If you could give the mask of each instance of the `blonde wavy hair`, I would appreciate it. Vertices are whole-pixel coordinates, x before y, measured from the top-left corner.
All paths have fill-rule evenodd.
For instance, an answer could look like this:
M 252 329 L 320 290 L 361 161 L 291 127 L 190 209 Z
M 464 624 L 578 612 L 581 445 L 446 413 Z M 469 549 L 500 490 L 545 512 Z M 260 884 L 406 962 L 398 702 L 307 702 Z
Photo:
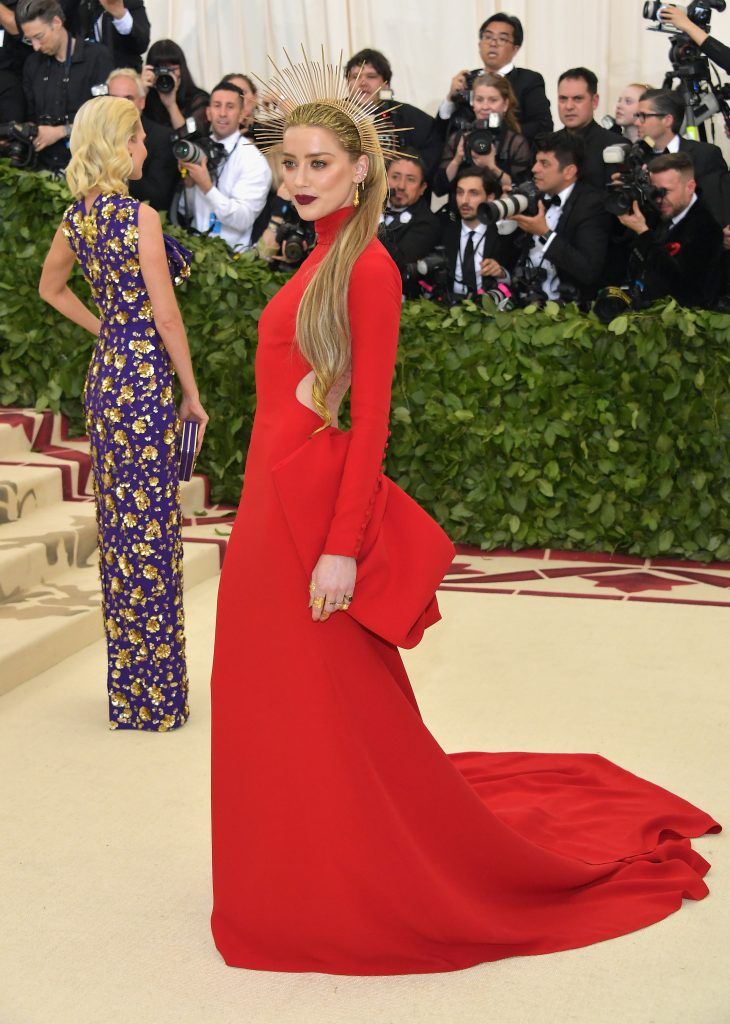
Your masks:
M 72 195 L 78 199 L 97 189 L 102 193 L 128 193 L 127 182 L 133 168 L 133 161 L 126 144 L 142 129 L 139 111 L 131 101 L 117 97 L 105 96 L 90 99 L 81 106 L 74 119 L 70 142 L 72 156 L 66 171 L 67 182 Z
M 369 165 L 359 205 L 353 211 L 308 283 L 299 306 L 296 322 L 296 340 L 303 357 L 314 370 L 315 376 L 312 392 L 313 405 L 323 421 L 322 430 L 331 424 L 332 418 L 326 404 L 327 394 L 336 380 L 351 367 L 351 337 L 348 312 L 348 290 L 351 273 L 356 261 L 377 232 L 387 193 L 387 178 L 384 158 L 378 146 L 378 152 L 368 153 Z M 315 126 L 329 130 L 345 150 L 353 163 L 363 154 L 361 139 L 357 128 L 346 114 L 334 107 L 319 103 L 309 103 L 295 107 L 288 116 L 286 127 Z

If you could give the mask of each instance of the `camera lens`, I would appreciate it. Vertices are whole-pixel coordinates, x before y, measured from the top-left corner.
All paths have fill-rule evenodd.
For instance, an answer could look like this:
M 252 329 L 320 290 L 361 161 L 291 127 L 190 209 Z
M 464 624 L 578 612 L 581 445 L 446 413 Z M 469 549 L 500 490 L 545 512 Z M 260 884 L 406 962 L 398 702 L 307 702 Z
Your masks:
M 175 78 L 171 71 L 167 68 L 157 68 L 155 71 L 155 88 L 160 92 L 166 94 L 174 91 L 176 83 Z
M 204 154 L 202 149 L 195 143 L 187 139 L 183 139 L 175 142 L 172 147 L 173 154 L 178 161 L 192 163 L 196 164 L 200 163 Z

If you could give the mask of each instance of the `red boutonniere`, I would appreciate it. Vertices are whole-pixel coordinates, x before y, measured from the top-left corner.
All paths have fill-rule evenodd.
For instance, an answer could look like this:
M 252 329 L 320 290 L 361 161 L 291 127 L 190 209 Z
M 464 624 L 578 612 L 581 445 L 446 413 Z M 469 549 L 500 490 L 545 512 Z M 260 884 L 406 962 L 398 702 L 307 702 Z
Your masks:
M 680 252 L 682 247 L 680 243 L 676 242 L 670 242 L 665 245 L 665 248 L 670 257 L 676 257 Z

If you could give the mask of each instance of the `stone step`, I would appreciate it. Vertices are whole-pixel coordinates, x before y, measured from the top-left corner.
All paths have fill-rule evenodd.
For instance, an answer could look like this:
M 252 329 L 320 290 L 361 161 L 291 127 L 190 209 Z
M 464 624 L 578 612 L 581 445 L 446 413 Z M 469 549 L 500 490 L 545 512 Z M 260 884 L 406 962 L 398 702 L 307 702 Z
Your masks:
M 30 514 L 40 508 L 51 506 L 63 500 L 63 487 L 62 476 L 58 468 L 31 464 L 19 465 L 0 462 L 0 525 L 15 521 Z
M 40 508 L 19 519 L 5 523 L 0 528 L 0 601 L 19 598 L 22 594 L 70 569 L 86 567 L 97 547 L 97 531 L 94 503 L 89 501 L 68 502 L 64 501 L 50 507 Z
M 31 447 L 31 442 L 21 425 L 14 426 L 10 421 L 2 421 L 0 418 L 0 459 L 10 458 L 29 451 Z
M 97 559 L 94 555 L 86 566 L 69 569 L 57 575 L 50 581 L 24 591 L 21 598 L 0 603 L 0 695 L 19 685 L 103 636 L 100 590 Z M 184 583 L 186 592 L 219 572 L 219 551 L 214 544 L 184 542 Z

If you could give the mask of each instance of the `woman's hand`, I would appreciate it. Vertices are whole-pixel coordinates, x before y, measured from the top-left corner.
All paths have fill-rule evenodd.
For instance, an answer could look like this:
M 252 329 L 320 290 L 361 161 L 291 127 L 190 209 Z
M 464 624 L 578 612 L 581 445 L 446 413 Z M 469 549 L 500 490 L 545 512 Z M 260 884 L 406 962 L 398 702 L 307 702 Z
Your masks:
M 196 456 L 200 452 L 207 423 L 209 418 L 202 405 L 198 396 L 188 396 L 184 395 L 179 410 L 179 416 L 181 421 L 190 420 L 197 422 L 199 427 L 198 431 L 196 447 Z
M 314 569 L 310 585 L 309 606 L 312 611 L 312 620 L 324 622 L 336 610 L 346 610 L 353 597 L 357 568 L 355 559 L 347 556 L 322 554 Z

